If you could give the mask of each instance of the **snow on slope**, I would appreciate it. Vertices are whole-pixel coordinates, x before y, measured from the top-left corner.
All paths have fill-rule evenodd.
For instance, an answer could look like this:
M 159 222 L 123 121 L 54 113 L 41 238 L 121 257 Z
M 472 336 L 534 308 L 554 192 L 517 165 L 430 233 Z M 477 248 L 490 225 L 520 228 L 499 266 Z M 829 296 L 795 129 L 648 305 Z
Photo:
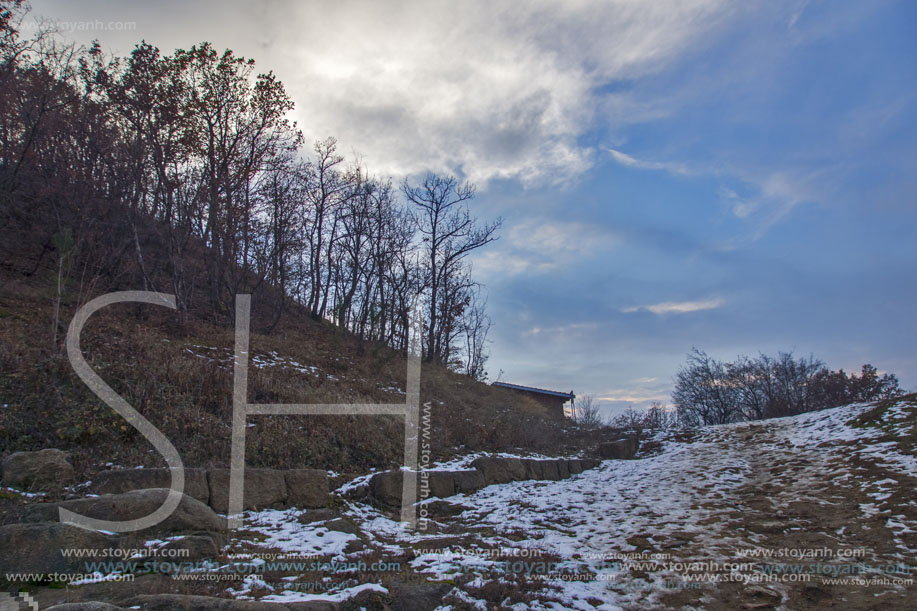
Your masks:
M 496 581 L 512 585 L 522 572 L 535 580 L 533 599 L 515 605 L 521 609 L 589 609 L 647 608 L 660 604 L 675 584 L 685 584 L 685 563 L 735 563 L 737 550 L 768 543 L 771 521 L 737 527 L 737 502 L 773 503 L 779 518 L 779 508 L 800 499 L 825 508 L 838 501 L 816 496 L 829 478 L 866 493 L 876 502 L 858 505 L 864 518 L 880 517 L 894 537 L 895 558 L 913 558 L 916 550 L 908 545 L 917 529 L 914 511 L 882 509 L 901 480 L 917 477 L 916 459 L 887 440 L 889 433 L 909 434 L 915 408 L 898 406 L 886 411 L 878 421 L 882 428 L 855 425 L 854 420 L 874 408 L 869 404 L 852 406 L 761 422 L 710 427 L 693 432 L 665 432 L 648 441 L 653 453 L 636 460 L 605 461 L 597 468 L 560 481 L 528 481 L 489 486 L 473 494 L 448 498 L 462 513 L 433 522 L 427 532 L 410 531 L 368 505 L 350 503 L 349 516 L 359 523 L 372 547 L 393 555 L 412 547 L 417 553 L 410 567 L 433 581 L 452 580 L 456 585 L 451 600 L 486 610 L 486 603 L 476 597 L 486 583 Z M 292 528 L 262 514 L 257 529 L 275 543 L 280 535 L 271 535 L 272 528 L 288 539 Z M 854 458 L 884 469 L 885 475 L 864 478 Z M 762 591 L 787 601 L 789 589 L 779 584 Z M 779 536 L 804 536 L 805 528 L 789 523 Z M 756 489 L 779 481 L 778 491 L 755 496 Z M 776 474 L 782 466 L 792 466 L 794 475 L 780 480 Z M 340 541 L 327 540 L 329 553 L 340 553 Z M 304 532 L 308 548 L 315 550 L 316 537 Z M 271 600 L 284 600 L 283 594 L 275 594 Z

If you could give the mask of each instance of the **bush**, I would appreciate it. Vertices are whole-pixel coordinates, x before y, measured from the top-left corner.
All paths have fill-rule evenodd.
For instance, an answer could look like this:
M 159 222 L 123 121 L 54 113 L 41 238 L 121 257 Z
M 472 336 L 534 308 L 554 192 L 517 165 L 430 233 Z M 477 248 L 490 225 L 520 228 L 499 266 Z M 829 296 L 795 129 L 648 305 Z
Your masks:
M 780 353 L 774 358 L 761 354 L 754 360 L 740 355 L 735 362 L 720 362 L 708 356 L 705 352 L 695 349 L 688 355 L 688 363 L 677 373 L 673 401 L 677 409 L 679 423 L 688 426 L 719 424 L 792 415 L 858 402 L 873 401 L 902 394 L 896 376 L 887 373 L 880 376 L 876 368 L 869 364 L 863 365 L 860 375 L 847 374 L 842 370 L 832 371 L 814 357 L 796 358 L 790 353 Z

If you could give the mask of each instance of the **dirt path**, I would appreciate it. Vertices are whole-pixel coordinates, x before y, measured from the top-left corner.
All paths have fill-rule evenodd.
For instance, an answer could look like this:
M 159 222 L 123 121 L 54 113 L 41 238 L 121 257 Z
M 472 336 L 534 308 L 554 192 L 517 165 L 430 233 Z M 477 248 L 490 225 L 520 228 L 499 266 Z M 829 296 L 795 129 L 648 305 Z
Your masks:
M 525 482 L 489 487 L 471 496 L 449 499 L 468 508 L 462 514 L 441 520 L 442 532 L 413 539 L 413 545 L 433 549 L 446 533 L 464 533 L 463 545 L 502 550 L 508 554 L 519 548 L 543 550 L 559 562 L 528 600 L 510 595 L 496 607 L 507 608 L 518 599 L 530 607 L 586 609 L 702 608 L 717 609 L 912 609 L 917 605 L 917 575 L 913 574 L 917 544 L 917 504 L 914 500 L 914 459 L 897 453 L 885 430 L 850 426 L 852 419 L 869 411 L 864 405 L 790 418 L 664 435 L 649 443 L 641 460 L 607 461 L 599 468 L 560 482 Z M 413 569 L 451 580 L 472 570 L 475 578 L 452 609 L 495 608 L 482 583 L 519 578 L 518 568 L 500 573 L 468 556 L 435 554 L 419 555 Z M 562 581 L 557 573 L 575 574 L 581 581 Z M 912 423 L 915 405 L 906 414 Z
M 890 583 L 902 578 L 917 579 L 913 572 L 917 535 L 912 528 L 917 522 L 917 509 L 913 500 L 914 478 L 861 457 L 864 443 L 840 438 L 820 441 L 818 435 L 808 444 L 806 430 L 815 419 L 784 419 L 756 425 L 725 427 L 706 433 L 710 441 L 727 448 L 729 453 L 746 465 L 745 482 L 722 497 L 708 526 L 715 535 L 706 540 L 722 557 L 732 556 L 735 562 L 754 562 L 755 569 L 738 571 L 746 576 L 766 576 L 758 584 L 727 582 L 700 596 L 686 589 L 663 598 L 663 603 L 673 606 L 702 603 L 706 608 L 773 608 L 781 605 L 789 609 L 913 609 L 917 601 L 917 586 Z M 684 552 L 703 553 L 689 546 Z

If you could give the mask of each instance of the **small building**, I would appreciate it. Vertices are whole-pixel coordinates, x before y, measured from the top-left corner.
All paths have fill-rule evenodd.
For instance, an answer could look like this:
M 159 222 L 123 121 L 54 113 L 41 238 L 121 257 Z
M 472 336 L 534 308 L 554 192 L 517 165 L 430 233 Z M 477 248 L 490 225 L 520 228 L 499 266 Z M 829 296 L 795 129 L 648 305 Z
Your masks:
M 492 386 L 503 388 L 529 396 L 546 407 L 550 416 L 559 419 L 563 419 L 566 415 L 564 409 L 566 402 L 570 401 L 572 409 L 575 396 L 574 391 L 566 392 L 562 392 L 538 388 L 519 385 L 499 381 L 492 383 Z

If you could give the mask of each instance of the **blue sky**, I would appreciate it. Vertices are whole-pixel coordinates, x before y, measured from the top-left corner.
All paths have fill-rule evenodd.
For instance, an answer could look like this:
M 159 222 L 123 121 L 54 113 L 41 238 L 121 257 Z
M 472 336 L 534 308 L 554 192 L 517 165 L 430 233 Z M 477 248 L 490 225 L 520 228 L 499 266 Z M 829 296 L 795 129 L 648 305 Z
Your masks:
M 97 36 L 107 48 L 124 54 L 142 37 L 166 50 L 206 39 L 255 59 L 259 69 L 276 71 L 297 103 L 296 117 L 309 140 L 334 135 L 379 174 L 398 179 L 427 171 L 454 172 L 479 186 L 473 210 L 483 220 L 502 215 L 502 239 L 474 258 L 477 275 L 486 285 L 493 327 L 490 372 L 506 381 L 595 394 L 610 412 L 667 398 L 673 376 L 693 345 L 721 358 L 783 350 L 820 357 L 832 368 L 856 369 L 865 362 L 898 374 L 905 387 L 917 387 L 915 300 L 917 152 L 917 4 L 907 1 L 783 1 L 728 3 L 720 0 L 497 3 L 276 3 L 254 8 L 248 3 L 165 2 L 162 9 L 139 3 L 33 1 L 34 12 L 58 20 L 65 33 L 83 42 Z

